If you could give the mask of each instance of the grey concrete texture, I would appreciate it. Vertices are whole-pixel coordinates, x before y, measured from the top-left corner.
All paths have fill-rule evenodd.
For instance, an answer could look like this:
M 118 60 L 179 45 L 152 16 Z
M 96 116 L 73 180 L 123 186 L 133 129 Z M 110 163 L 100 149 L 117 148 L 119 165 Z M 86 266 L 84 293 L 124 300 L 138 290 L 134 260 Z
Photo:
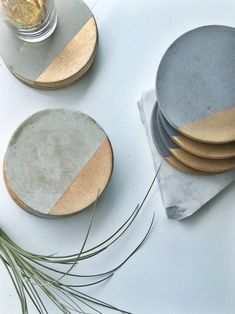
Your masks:
M 189 123 L 209 116 L 216 112 L 222 111 L 235 106 L 235 42 L 235 28 L 224 26 L 212 25 L 198 28 L 188 32 L 180 37 L 171 45 L 162 58 L 157 74 L 156 87 L 157 98 L 162 112 L 167 119 L 174 127 L 178 129 Z
M 169 136 L 164 127 L 161 120 L 159 105 L 158 107 L 157 114 L 158 128 L 159 134 L 161 138 L 161 139 L 165 146 L 169 149 L 175 148 L 179 148 L 179 146 L 175 143 L 172 140 Z
M 171 153 L 167 147 L 164 143 L 161 137 L 160 133 L 160 128 L 158 114 L 158 104 L 157 101 L 153 109 L 151 120 L 151 130 L 153 141 L 158 151 L 163 158 L 165 158 L 171 156 Z
M 174 128 L 172 126 L 166 119 L 162 113 L 159 107 L 158 108 L 158 114 L 161 121 L 161 125 L 163 126 L 166 131 L 168 135 L 168 136 L 172 137 L 170 136 L 180 136 L 181 134 Z
M 56 0 L 56 8 L 58 15 L 58 24 L 55 33 L 50 37 L 48 39 L 38 43 L 29 43 L 23 41 L 16 36 L 12 29 L 7 26 L 3 21 L 0 21 L 0 30 L 1 34 L 0 47 L 0 54 L 6 65 L 15 73 L 23 79 L 34 82 L 44 71 L 55 58 L 68 44 L 81 29 L 92 16 L 92 12 L 82 0 L 74 0 L 70 1 L 60 0 Z
M 9 144 L 5 157 L 6 172 L 7 178 L 18 198 L 31 208 L 43 214 L 47 214 L 67 189 L 106 138 L 106 135 L 102 128 L 92 119 L 88 116 L 78 111 L 72 110 L 55 109 L 41 111 L 33 115 L 20 125 L 14 134 Z

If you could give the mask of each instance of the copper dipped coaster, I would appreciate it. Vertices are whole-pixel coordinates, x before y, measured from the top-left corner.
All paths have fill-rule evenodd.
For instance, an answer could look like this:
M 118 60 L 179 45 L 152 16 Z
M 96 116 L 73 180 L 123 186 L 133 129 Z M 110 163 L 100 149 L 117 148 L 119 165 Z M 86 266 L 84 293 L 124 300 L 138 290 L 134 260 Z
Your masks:
M 197 170 L 187 166 L 172 155 L 172 153 L 167 147 L 161 137 L 160 133 L 161 133 L 160 129 L 160 125 L 158 119 L 158 108 L 157 104 L 156 104 L 153 110 L 151 121 L 151 125 L 152 137 L 155 145 L 159 153 L 162 157 L 164 159 L 171 165 L 178 170 L 191 175 L 201 176 L 204 175 L 211 175 L 211 173 L 209 173 L 202 171 Z
M 202 158 L 191 154 L 182 149 L 175 143 L 174 143 L 168 135 L 163 126 L 161 122 L 159 114 L 159 109 L 157 119 L 158 122 L 160 135 L 165 145 L 176 159 L 188 166 L 194 169 L 201 171 L 208 172 L 212 174 L 219 173 L 235 168 L 235 158 L 231 159 L 218 160 Z
M 5 184 L 10 195 L 16 204 L 28 212 L 43 217 L 53 217 L 64 216 L 76 213 L 84 209 L 96 201 L 97 196 L 102 194 L 108 184 L 112 173 L 113 165 L 113 154 L 111 145 L 107 136 L 101 127 L 90 117 L 78 111 L 72 110 L 55 109 L 51 110 L 44 110 L 36 113 L 23 122 L 15 132 L 11 139 L 5 155 L 3 169 Z
M 80 79 L 89 69 L 94 62 L 98 40 L 98 32 L 95 19 L 91 11 L 85 3 L 81 0 L 72 0 L 68 1 L 60 0 L 56 0 L 56 8 L 58 16 L 58 25 L 53 35 L 47 39 L 39 43 L 31 43 L 25 42 L 17 37 L 13 32 L 4 22 L 0 22 L 1 41 L 0 42 L 0 55 L 7 66 L 14 76 L 22 82 L 32 87 L 43 89 L 56 89 L 68 86 Z
M 235 141 L 235 62 L 235 28 L 215 25 L 211 25 L 198 28 L 186 33 L 179 38 L 171 45 L 162 58 L 157 74 L 156 87 L 157 98 L 161 111 L 164 115 L 169 123 L 178 131 L 187 137 L 200 142 L 215 144 L 222 144 Z
M 176 143 L 179 147 L 188 152 L 196 156 L 209 159 L 229 159 L 235 157 L 235 142 L 230 143 L 226 144 L 209 144 L 197 142 L 190 139 L 181 134 L 175 129 L 170 125 L 160 110 L 158 112 L 160 117 L 161 123 L 163 127 L 172 141 Z

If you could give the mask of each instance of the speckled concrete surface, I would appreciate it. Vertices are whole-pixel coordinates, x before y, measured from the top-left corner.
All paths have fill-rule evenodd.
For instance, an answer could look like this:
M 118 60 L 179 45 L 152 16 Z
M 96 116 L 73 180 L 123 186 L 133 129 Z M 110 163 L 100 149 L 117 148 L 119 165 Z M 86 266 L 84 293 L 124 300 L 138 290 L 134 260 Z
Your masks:
M 104 141 L 106 136 L 103 130 L 89 117 L 77 111 L 58 109 L 53 110 L 46 110 L 36 113 L 28 119 L 17 129 L 10 142 L 5 156 L 6 172 L 7 179 L 10 183 L 17 197 L 32 209 L 41 213 L 47 214 L 70 185 Z

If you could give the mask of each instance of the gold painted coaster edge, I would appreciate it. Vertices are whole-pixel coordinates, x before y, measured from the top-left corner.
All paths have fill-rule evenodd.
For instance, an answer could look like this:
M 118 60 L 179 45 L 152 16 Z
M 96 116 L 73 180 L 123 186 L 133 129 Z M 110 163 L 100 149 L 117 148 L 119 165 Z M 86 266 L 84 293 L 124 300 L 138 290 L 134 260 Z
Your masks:
M 203 163 L 203 159 L 204 159 L 209 162 L 213 160 L 202 158 L 188 153 L 180 148 L 174 149 L 176 148 L 171 148 L 173 149 L 170 149 L 171 154 L 179 161 L 184 164 L 193 169 L 214 174 L 222 173 L 233 169 L 235 168 L 235 166 L 229 165 L 225 167 L 224 165 L 217 165 L 211 168 L 205 168 L 208 166 Z M 193 160 L 189 159 L 192 161 L 188 162 L 187 155 L 192 156 L 193 159 L 194 157 L 196 162 L 192 165 Z M 181 152 L 182 151 L 187 154 L 185 157 L 182 157 L 182 154 L 181 154 L 177 152 Z M 214 160 L 213 161 L 218 162 L 223 161 L 218 159 L 216 160 Z M 231 159 L 230 159 L 223 160 L 227 162 L 231 161 Z M 200 160 L 198 159 L 202 159 L 202 161 L 200 164 Z
M 192 168 L 180 161 L 176 158 L 173 156 L 169 156 L 164 158 L 168 163 L 169 165 L 178 171 L 179 171 L 187 175 L 196 176 L 207 176 L 216 175 L 216 173 L 211 173 L 203 171 L 202 171 Z M 183 169 L 187 169 L 188 170 L 183 170 Z M 182 166 L 180 165 L 181 163 L 182 165 Z
M 230 154 L 226 154 L 223 156 L 207 154 L 201 151 L 188 148 L 189 147 L 181 143 L 178 139 L 180 136 L 184 136 L 182 135 L 179 136 L 171 136 L 171 140 L 182 149 L 189 153 L 199 157 L 208 159 L 212 160 L 216 160 L 231 159 L 235 158 L 235 152 Z M 196 142 L 197 143 L 202 144 L 215 145 L 216 147 L 216 144 L 213 144 Z M 225 144 L 217 144 L 220 145 L 227 145 Z

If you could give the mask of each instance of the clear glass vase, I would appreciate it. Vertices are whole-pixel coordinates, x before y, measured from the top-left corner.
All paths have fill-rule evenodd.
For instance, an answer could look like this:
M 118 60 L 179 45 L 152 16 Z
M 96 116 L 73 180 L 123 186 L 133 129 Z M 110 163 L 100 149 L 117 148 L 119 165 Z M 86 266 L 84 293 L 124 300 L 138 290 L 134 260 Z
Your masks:
M 56 28 L 57 24 L 57 17 L 54 0 L 0 0 L 0 6 L 1 16 L 7 23 L 11 27 L 12 27 L 18 37 L 25 41 L 32 42 L 38 42 L 46 39 L 53 33 Z

